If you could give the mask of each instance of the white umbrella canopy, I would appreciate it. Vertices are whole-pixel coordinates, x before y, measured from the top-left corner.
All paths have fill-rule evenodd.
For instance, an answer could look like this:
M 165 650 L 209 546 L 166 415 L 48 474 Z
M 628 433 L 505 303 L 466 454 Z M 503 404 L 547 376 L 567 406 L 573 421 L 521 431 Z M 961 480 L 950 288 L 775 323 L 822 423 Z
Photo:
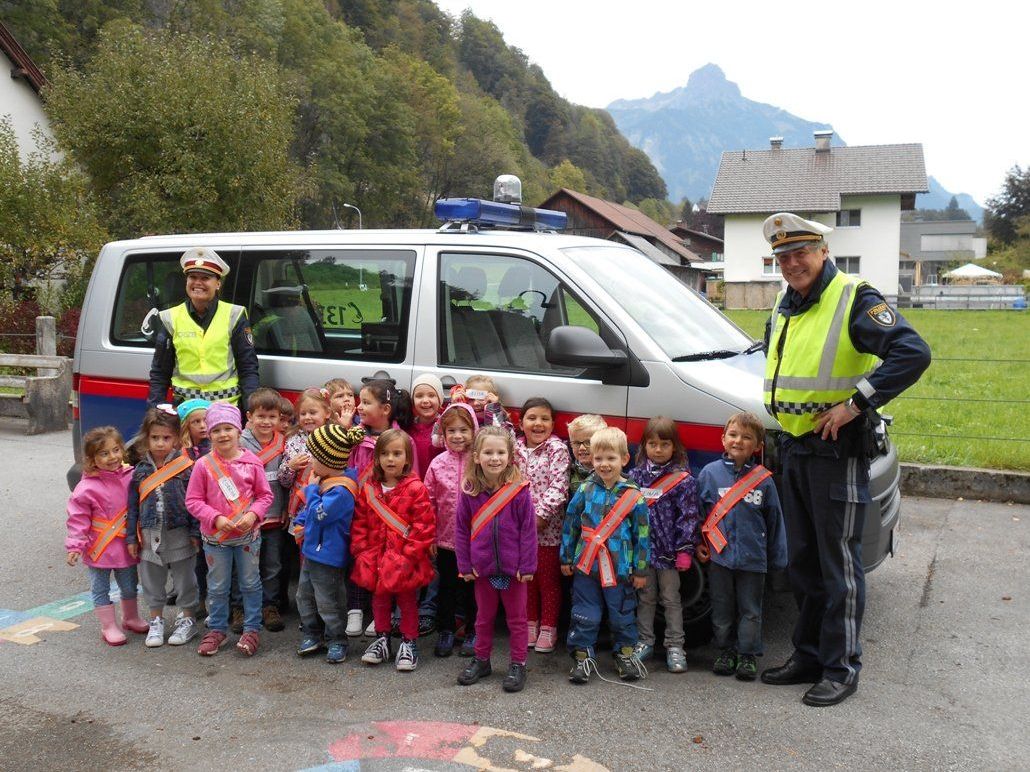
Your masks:
M 942 277 L 954 279 L 984 279 L 991 278 L 998 279 L 1002 278 L 1002 274 L 972 263 L 968 263 L 949 272 L 944 273 Z

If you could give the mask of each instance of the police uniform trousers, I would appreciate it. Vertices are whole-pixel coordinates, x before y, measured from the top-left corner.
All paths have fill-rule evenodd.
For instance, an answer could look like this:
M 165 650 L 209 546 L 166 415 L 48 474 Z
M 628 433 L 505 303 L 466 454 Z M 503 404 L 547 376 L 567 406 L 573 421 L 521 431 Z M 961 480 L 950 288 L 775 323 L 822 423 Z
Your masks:
M 803 665 L 823 668 L 823 678 L 847 684 L 857 681 L 861 663 L 860 629 L 865 599 L 865 583 L 861 552 L 861 541 L 868 497 L 868 465 L 865 457 L 838 455 L 841 446 L 810 437 L 798 440 L 788 437 L 782 447 L 783 477 L 783 504 L 788 550 L 788 574 L 800 613 L 793 634 L 794 655 Z

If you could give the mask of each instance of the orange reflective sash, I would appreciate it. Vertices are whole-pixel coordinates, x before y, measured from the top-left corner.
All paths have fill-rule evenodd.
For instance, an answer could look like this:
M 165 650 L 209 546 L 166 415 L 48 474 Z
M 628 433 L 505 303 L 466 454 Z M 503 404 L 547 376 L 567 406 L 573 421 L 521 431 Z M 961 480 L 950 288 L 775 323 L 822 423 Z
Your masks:
M 306 496 L 303 489 L 310 483 L 311 469 L 310 465 L 301 473 L 296 475 L 290 494 L 287 511 L 289 516 L 293 517 L 301 510 L 306 503 Z
M 658 496 L 650 499 L 645 496 L 645 502 L 648 507 L 652 507 L 668 492 L 681 482 L 689 477 L 689 473 L 685 471 L 681 471 L 668 474 L 656 481 L 653 486 L 648 486 L 650 490 L 654 490 L 658 492 Z
M 363 486 L 372 476 L 373 472 L 374 462 L 367 466 L 365 470 L 359 474 L 358 479 L 358 483 Z
M 617 578 L 609 550 L 606 545 L 607 541 L 631 512 L 640 498 L 640 489 L 630 488 L 623 493 L 595 529 L 585 527 L 581 530 L 585 543 L 576 568 L 585 574 L 589 575 L 594 562 L 598 562 L 602 587 L 612 587 L 617 585 Z
M 740 500 L 773 474 L 759 463 L 732 486 L 719 500 L 712 508 L 701 529 L 703 535 L 714 550 L 720 554 L 728 542 L 718 527 L 721 521 Z
M 283 453 L 285 446 L 285 440 L 282 434 L 278 432 L 274 432 L 272 440 L 260 450 L 257 454 L 263 466 L 275 458 Z
M 169 480 L 193 466 L 193 460 L 184 455 L 179 455 L 175 459 L 156 470 L 141 481 L 138 488 L 140 504 L 146 500 L 156 489 Z
M 116 538 L 126 539 L 127 529 L 127 506 L 111 519 L 92 518 L 91 523 L 91 530 L 96 531 L 100 534 L 88 552 L 90 560 L 97 561 Z
M 320 489 L 323 494 L 332 488 L 341 486 L 345 487 L 356 499 L 359 491 L 357 484 L 352 478 L 345 476 L 331 477 L 323 479 L 320 484 Z
M 492 495 L 477 511 L 471 519 L 471 540 L 475 540 L 480 532 L 495 519 L 527 483 L 523 481 L 509 483 L 503 486 Z
M 387 526 L 406 539 L 410 531 L 410 525 L 382 500 L 376 493 L 374 487 L 370 484 L 366 483 L 364 486 L 364 492 L 366 499 L 373 510 Z
M 231 538 L 232 531 L 236 529 L 252 503 L 254 499 L 230 499 L 220 487 L 219 487 L 232 509 L 229 518 L 233 526 L 232 530 L 219 531 L 216 537 L 217 542 L 221 543 Z M 217 482 L 226 479 L 232 480 L 230 476 L 217 458 L 217 454 L 213 452 L 204 457 L 208 469 Z

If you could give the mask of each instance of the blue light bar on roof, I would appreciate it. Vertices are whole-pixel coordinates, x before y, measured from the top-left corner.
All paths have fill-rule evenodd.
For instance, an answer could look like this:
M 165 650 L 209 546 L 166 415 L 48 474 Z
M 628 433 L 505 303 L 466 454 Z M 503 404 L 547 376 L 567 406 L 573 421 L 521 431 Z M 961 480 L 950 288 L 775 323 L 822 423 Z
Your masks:
M 525 228 L 562 230 L 566 225 L 568 215 L 564 212 L 528 207 L 516 204 L 509 204 L 479 199 L 463 198 L 438 199 L 435 205 L 435 215 L 441 222 L 470 222 L 482 225 L 527 227 Z

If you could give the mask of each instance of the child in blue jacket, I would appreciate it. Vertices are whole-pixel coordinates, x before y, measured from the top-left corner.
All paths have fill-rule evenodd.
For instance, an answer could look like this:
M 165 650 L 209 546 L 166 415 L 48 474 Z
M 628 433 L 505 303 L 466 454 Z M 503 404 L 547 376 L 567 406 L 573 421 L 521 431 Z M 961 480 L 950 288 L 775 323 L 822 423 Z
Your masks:
M 312 432 L 307 438 L 306 449 L 311 456 L 312 472 L 318 479 L 305 488 L 305 506 L 294 520 L 294 534 L 300 544 L 303 558 L 296 597 L 302 624 L 303 637 L 297 651 L 298 655 L 305 656 L 318 652 L 323 646 L 321 622 L 324 622 L 324 643 L 328 646 L 326 661 L 336 665 L 346 659 L 347 649 L 346 622 L 347 618 L 344 580 L 350 552 L 349 543 L 357 489 L 357 478 L 355 469 L 346 469 L 351 450 L 360 443 L 364 435 L 360 427 L 346 428 L 334 423 L 327 423 Z
M 721 650 L 712 671 L 718 675 L 735 675 L 738 680 L 753 681 L 757 674 L 756 657 L 762 654 L 761 618 L 765 576 L 768 571 L 784 569 L 787 561 L 785 533 L 779 500 L 770 472 L 752 458 L 762 449 L 765 431 L 761 420 L 751 412 L 740 412 L 730 417 L 722 434 L 723 458 L 704 467 L 698 477 L 699 497 L 702 512 L 708 516 L 702 527 L 703 543 L 698 545 L 698 557 L 709 559 L 708 574 L 712 608 L 712 622 L 716 646 Z

